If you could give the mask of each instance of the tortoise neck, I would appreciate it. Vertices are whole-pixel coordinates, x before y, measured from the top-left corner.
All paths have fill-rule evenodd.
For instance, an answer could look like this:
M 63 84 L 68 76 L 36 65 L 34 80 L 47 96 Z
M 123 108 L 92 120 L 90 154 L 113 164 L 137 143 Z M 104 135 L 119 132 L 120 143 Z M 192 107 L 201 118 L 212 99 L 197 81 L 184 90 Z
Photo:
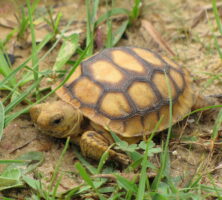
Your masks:
M 69 129 L 65 135 L 63 136 L 65 137 L 72 136 L 76 136 L 80 135 L 83 129 L 82 130 L 82 125 L 84 121 L 84 118 L 81 112 L 77 110 L 76 110 L 73 123 L 71 124 Z

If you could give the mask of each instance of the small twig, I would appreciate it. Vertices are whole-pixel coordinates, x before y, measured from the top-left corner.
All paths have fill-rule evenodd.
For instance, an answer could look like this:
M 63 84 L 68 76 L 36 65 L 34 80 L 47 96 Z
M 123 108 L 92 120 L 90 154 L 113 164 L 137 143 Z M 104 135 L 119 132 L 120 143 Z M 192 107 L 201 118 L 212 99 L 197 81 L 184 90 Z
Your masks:
M 149 21 L 143 19 L 142 22 L 142 27 L 146 28 L 145 29 L 150 35 L 156 43 L 158 43 L 161 48 L 167 51 L 170 55 L 175 56 L 175 54 L 170 48 L 167 42 L 162 38 L 160 34 Z
M 139 178 L 140 174 L 138 173 L 121 173 L 117 174 L 119 175 L 130 180 L 134 179 L 136 176 L 136 181 L 139 181 Z M 91 176 L 94 178 L 107 178 L 113 181 L 116 181 L 116 176 L 113 174 L 98 174 Z M 156 175 L 157 174 L 153 172 L 149 172 L 148 174 L 147 172 L 147 177 L 150 178 L 154 178 Z
M 17 152 L 16 151 L 21 149 L 27 146 L 33 141 L 37 139 L 36 135 L 35 137 L 32 138 L 28 141 L 27 141 L 20 146 L 15 148 L 16 149 L 12 149 L 9 153 L 10 154 Z
M 191 26 L 192 29 L 196 27 L 200 22 L 202 20 L 206 17 L 207 10 L 208 11 L 212 11 L 213 7 L 212 8 L 212 4 L 208 4 L 210 5 L 207 5 L 201 8 L 197 15 L 194 17 L 193 22 Z M 217 8 L 218 8 L 222 7 L 222 3 L 217 3 Z

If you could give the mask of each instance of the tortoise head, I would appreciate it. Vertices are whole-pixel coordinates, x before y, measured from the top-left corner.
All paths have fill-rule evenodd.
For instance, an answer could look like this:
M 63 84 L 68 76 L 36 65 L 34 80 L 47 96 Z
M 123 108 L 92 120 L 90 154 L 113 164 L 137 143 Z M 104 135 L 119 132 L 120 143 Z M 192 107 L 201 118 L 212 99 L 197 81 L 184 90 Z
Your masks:
M 45 133 L 51 136 L 53 136 L 59 138 L 67 137 L 70 135 L 77 135 L 81 132 L 80 126 L 83 119 L 83 118 L 82 114 L 78 111 L 71 105 L 63 101 L 56 101 L 52 102 L 44 103 L 33 106 L 30 110 L 30 114 L 33 121 L 36 126 Z

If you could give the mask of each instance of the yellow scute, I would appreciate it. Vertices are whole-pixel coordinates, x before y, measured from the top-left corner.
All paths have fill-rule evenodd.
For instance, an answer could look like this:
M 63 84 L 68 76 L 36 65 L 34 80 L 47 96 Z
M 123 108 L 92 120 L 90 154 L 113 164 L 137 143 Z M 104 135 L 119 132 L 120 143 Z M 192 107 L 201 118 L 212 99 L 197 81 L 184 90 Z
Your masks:
M 154 75 L 153 80 L 154 83 L 156 87 L 157 87 L 163 98 L 168 99 L 169 97 L 168 89 L 167 80 L 165 76 L 165 74 L 157 73 L 157 71 Z M 171 79 L 169 78 L 168 77 L 169 83 L 169 84 L 171 91 L 172 97 L 173 99 L 176 95 L 176 90 Z
M 130 106 L 129 106 L 127 101 L 125 97 L 122 93 L 109 93 L 104 96 L 104 97 L 101 104 L 101 110 L 111 116 L 119 117 L 121 116 L 125 116 L 131 112 Z
M 83 114 L 90 118 L 96 117 L 95 116 L 95 110 L 91 108 L 85 107 L 81 107 L 81 109 L 80 109 L 82 113 L 85 113 Z
M 163 128 L 168 127 L 169 123 L 169 118 L 170 120 L 169 115 L 169 105 L 165 105 L 167 106 L 163 106 L 160 110 L 160 119 L 162 119 L 161 123 L 160 124 L 160 129 L 165 129 Z
M 107 61 L 101 61 L 101 60 L 92 64 L 90 67 L 92 70 L 93 78 L 94 76 L 95 80 L 105 82 L 113 83 L 117 83 L 123 79 L 123 74 L 112 64 Z
M 155 127 L 157 122 L 158 122 L 159 118 L 158 120 L 157 112 L 152 112 L 148 114 L 144 117 L 144 123 L 143 121 L 145 129 L 145 130 L 149 132 L 153 131 Z
M 82 103 L 95 104 L 100 96 L 102 91 L 102 89 L 97 85 L 93 82 L 87 78 L 83 78 L 77 82 L 74 86 L 73 88 L 74 94 L 75 94 L 77 98 L 79 98 Z
M 177 69 L 180 69 L 180 67 L 174 62 L 167 57 L 166 56 L 162 56 L 162 57 L 166 63 L 173 67 Z
M 171 77 L 174 79 L 177 85 L 180 89 L 182 89 L 184 84 L 183 82 L 183 78 L 181 74 L 175 70 L 171 69 L 170 72 Z
M 185 105 L 184 104 L 184 98 L 185 97 L 181 96 L 177 99 L 179 100 L 173 104 L 173 116 L 175 120 L 176 121 L 180 120 L 185 114 L 187 114 L 190 109 L 190 108 Z
M 133 48 L 134 52 L 136 52 L 138 56 L 139 56 L 148 62 L 152 64 L 158 66 L 162 66 L 160 67 L 164 66 L 160 59 L 157 57 L 151 52 L 147 50 L 138 48 Z
M 81 76 L 81 68 L 79 65 L 71 76 L 67 81 L 65 84 L 68 85 L 70 84 L 75 80 Z
M 145 108 L 151 106 L 157 101 L 157 96 L 156 98 L 155 94 L 149 84 L 144 82 L 134 82 L 130 87 L 128 91 L 129 94 L 132 99 L 139 108 Z
M 124 128 L 124 122 L 120 120 L 111 120 L 108 125 L 107 125 L 109 129 L 108 130 L 110 129 L 111 130 L 117 133 L 122 134 L 124 131 L 125 126 Z
M 131 55 L 130 54 L 120 50 L 113 50 L 112 52 L 112 56 L 114 63 L 115 63 L 121 67 L 125 69 L 130 70 L 136 72 L 144 72 L 144 67 Z
M 133 118 L 129 118 L 126 122 L 125 131 L 124 136 L 128 137 L 132 136 L 143 135 L 144 132 L 145 134 L 145 130 L 143 126 L 141 117 L 139 116 L 134 116 Z

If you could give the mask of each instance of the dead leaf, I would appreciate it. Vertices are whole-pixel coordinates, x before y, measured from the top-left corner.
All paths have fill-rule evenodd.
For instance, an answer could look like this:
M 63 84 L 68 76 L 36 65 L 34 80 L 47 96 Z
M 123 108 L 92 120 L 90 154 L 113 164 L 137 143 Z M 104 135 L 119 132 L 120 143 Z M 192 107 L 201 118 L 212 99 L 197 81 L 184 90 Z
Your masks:
M 142 20 L 142 27 L 144 27 L 147 32 L 148 32 L 155 42 L 159 44 L 159 45 L 162 49 L 167 51 L 170 55 L 175 56 L 175 54 L 170 48 L 168 44 L 161 36 L 159 32 L 157 32 L 157 31 L 154 27 L 150 22 L 146 20 Z

